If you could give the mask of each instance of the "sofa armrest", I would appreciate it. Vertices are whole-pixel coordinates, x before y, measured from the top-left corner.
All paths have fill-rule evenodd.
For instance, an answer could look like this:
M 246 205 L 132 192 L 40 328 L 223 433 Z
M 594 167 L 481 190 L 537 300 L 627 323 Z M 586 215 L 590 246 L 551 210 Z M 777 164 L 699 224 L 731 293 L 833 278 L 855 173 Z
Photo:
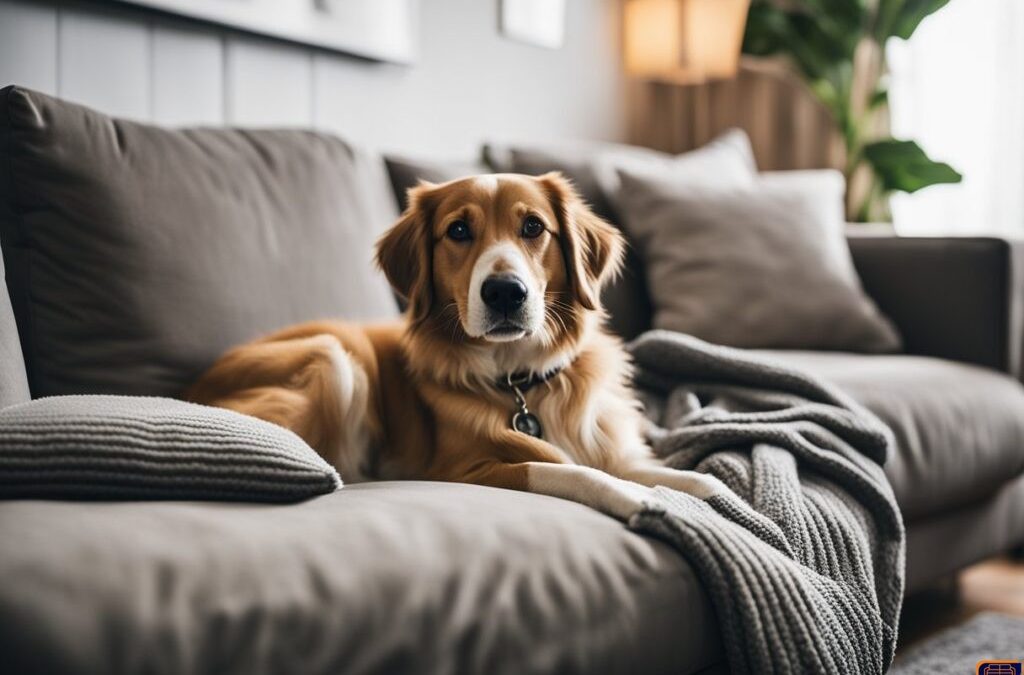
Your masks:
M 972 363 L 996 369 L 1020 378 L 1024 343 L 1024 243 L 995 238 L 904 238 L 892 236 L 853 236 L 848 238 L 856 267 L 866 291 L 902 333 L 906 352 Z

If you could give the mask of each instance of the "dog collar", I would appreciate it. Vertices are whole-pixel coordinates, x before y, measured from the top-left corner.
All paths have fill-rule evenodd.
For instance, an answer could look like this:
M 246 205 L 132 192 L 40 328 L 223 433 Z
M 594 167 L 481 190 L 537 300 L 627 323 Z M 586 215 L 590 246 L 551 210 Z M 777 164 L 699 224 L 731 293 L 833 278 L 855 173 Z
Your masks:
M 521 392 L 525 392 L 556 377 L 563 370 L 563 366 L 560 366 L 540 374 L 529 372 L 510 373 L 498 380 L 497 386 L 508 391 L 518 388 Z
M 508 390 L 513 394 L 518 409 L 513 415 L 510 421 L 511 428 L 519 432 L 538 438 L 543 438 L 543 430 L 538 417 L 529 411 L 525 398 L 525 392 L 538 385 L 548 381 L 562 372 L 562 367 L 557 368 L 540 374 L 532 373 L 508 373 L 503 380 L 499 380 L 498 387 Z

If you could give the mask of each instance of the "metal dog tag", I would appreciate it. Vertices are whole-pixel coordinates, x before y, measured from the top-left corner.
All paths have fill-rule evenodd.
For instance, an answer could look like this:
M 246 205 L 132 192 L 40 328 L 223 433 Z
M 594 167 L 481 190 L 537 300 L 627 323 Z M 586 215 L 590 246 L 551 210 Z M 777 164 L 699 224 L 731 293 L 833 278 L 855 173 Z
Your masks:
M 512 418 L 512 427 L 517 431 L 537 438 L 541 438 L 543 433 L 539 419 L 523 407 L 524 409 L 514 414 Z
M 507 384 L 512 391 L 517 405 L 519 409 L 511 418 L 511 425 L 514 430 L 538 438 L 542 438 L 543 431 L 539 420 L 536 415 L 532 414 L 527 408 L 525 396 L 517 383 L 513 381 L 511 373 L 506 378 Z

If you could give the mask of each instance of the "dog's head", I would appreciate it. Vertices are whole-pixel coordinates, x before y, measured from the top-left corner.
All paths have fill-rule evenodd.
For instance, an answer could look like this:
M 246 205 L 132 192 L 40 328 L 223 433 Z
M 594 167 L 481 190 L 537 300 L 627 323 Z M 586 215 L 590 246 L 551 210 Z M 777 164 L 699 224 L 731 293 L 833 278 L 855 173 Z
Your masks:
M 531 338 L 551 339 L 560 328 L 560 313 L 600 310 L 600 291 L 605 282 L 619 270 L 625 244 L 617 230 L 593 214 L 569 183 L 560 174 L 552 173 L 538 177 L 504 174 L 466 178 L 438 185 L 424 183 L 408 191 L 408 207 L 396 224 L 379 240 L 376 259 L 397 292 L 407 299 L 413 327 L 432 320 L 458 324 L 464 336 L 476 342 L 505 343 Z

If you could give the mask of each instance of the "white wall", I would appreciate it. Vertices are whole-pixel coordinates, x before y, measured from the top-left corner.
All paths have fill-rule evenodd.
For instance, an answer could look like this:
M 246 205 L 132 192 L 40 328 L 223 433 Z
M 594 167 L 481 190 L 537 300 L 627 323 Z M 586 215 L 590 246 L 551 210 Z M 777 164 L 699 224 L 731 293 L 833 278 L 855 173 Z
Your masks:
M 198 25 L 104 2 L 0 0 L 0 87 L 13 82 L 95 107 L 111 114 L 172 125 L 209 124 L 311 126 L 335 132 L 358 143 L 412 155 L 460 158 L 472 156 L 484 139 L 572 137 L 621 140 L 626 132 L 625 93 L 619 58 L 618 2 L 614 0 L 568 0 L 566 46 L 556 51 L 513 42 L 498 35 L 498 0 L 420 0 L 420 57 L 412 67 L 371 62 Z
M 902 235 L 958 235 L 991 234 L 1024 238 L 1024 3 L 1019 0 L 965 0 L 953 2 L 925 20 L 908 42 L 893 39 L 888 46 L 891 66 L 890 98 L 895 136 L 914 139 L 935 159 L 948 162 L 964 175 L 961 184 L 933 186 L 911 195 L 896 194 L 892 202 L 895 225 Z

